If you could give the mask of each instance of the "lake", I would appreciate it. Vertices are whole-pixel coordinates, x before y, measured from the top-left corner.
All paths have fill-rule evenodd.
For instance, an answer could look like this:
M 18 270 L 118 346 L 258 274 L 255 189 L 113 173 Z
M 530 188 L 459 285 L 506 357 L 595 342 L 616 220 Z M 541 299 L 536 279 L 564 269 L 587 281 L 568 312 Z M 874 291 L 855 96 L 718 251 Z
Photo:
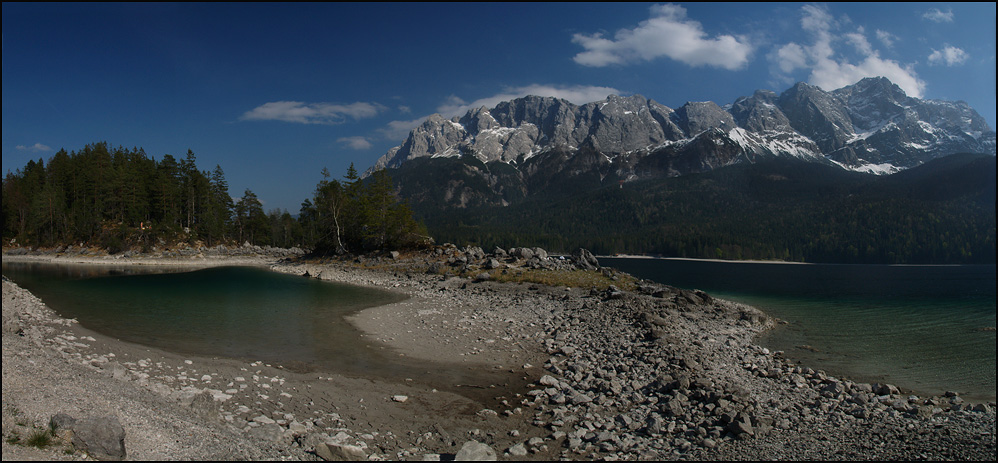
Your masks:
M 762 263 L 633 258 L 600 258 L 601 265 L 613 267 L 641 278 L 685 289 L 700 289 L 718 297 L 752 305 L 788 323 L 765 333 L 757 341 L 759 345 L 785 352 L 787 357 L 837 376 L 868 382 L 888 382 L 921 394 L 940 394 L 949 390 L 960 392 L 967 399 L 995 401 L 996 324 L 996 265 L 948 266 L 907 266 Z
M 66 265 L 3 262 L 3 274 L 38 297 L 63 317 L 77 319 L 84 327 L 123 341 L 160 348 L 173 352 L 265 362 L 361 377 L 374 377 L 398 381 L 408 378 L 442 389 L 453 390 L 456 384 L 469 385 L 506 384 L 510 379 L 496 373 L 469 369 L 465 366 L 422 361 L 406 357 L 368 341 L 344 317 L 366 308 L 401 301 L 405 296 L 390 292 L 281 273 L 254 267 L 216 267 L 197 270 L 158 266 Z

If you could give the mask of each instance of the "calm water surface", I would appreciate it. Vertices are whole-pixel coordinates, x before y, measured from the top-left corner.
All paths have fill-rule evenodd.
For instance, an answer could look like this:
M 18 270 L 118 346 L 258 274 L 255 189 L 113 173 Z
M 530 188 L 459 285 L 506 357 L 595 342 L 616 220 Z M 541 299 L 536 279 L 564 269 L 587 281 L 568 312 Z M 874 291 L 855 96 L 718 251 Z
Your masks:
M 471 370 L 464 366 L 417 361 L 378 347 L 372 347 L 344 317 L 365 308 L 397 302 L 405 298 L 395 293 L 290 275 L 252 267 L 217 267 L 194 271 L 161 267 L 30 264 L 3 262 L 3 274 L 39 297 L 62 316 L 77 319 L 87 328 L 126 341 L 176 352 L 252 360 L 311 367 L 350 375 L 394 379 L 410 378 L 444 389 L 453 389 L 454 384 L 471 385 L 503 384 L 508 378 Z
M 789 323 L 766 333 L 758 341 L 760 345 L 785 352 L 788 357 L 836 375 L 872 382 L 889 382 L 920 393 L 938 394 L 953 389 L 969 398 L 994 401 L 996 365 L 996 265 L 959 266 L 804 265 L 698 261 L 662 259 L 600 258 L 601 264 L 614 267 L 639 277 L 686 289 L 700 289 L 719 297 L 749 304 Z

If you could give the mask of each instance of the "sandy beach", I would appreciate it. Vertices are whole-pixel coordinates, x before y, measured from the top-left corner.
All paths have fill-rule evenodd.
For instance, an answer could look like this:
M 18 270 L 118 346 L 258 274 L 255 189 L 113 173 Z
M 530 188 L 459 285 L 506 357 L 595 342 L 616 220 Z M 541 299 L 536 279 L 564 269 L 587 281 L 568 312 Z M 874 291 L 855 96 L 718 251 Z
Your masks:
M 272 256 L 225 258 L 118 258 L 3 255 L 5 261 L 182 266 L 253 265 L 288 273 L 398 292 L 408 297 L 399 303 L 366 309 L 348 318 L 376 348 L 444 369 L 465 368 L 486 382 L 448 385 L 446 377 L 433 381 L 348 376 L 304 366 L 178 354 L 112 339 L 62 318 L 23 288 L 3 280 L 3 459 L 80 459 L 84 453 L 59 437 L 43 449 L 26 444 L 29 436 L 47 428 L 54 415 L 64 413 L 77 419 L 114 416 L 123 428 L 127 459 L 336 459 L 407 460 L 471 458 L 472 442 L 488 446 L 478 456 L 506 459 L 995 459 L 995 404 L 970 404 L 957 397 L 911 397 L 891 385 L 853 383 L 790 362 L 752 343 L 754 336 L 775 322 L 753 308 L 662 285 L 624 279 L 604 270 L 617 285 L 603 288 L 554 286 L 528 282 L 498 282 L 498 272 L 560 272 L 567 263 L 494 255 L 451 247 L 429 253 L 322 263 L 280 261 Z

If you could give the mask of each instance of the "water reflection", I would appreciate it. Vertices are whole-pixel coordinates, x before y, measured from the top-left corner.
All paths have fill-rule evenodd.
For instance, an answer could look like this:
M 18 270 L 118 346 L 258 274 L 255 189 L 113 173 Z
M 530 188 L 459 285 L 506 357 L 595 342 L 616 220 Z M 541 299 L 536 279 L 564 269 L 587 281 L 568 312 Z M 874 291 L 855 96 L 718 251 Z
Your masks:
M 264 361 L 284 365 L 298 371 L 319 370 L 363 377 L 375 377 L 398 381 L 409 378 L 436 388 L 468 394 L 466 389 L 455 390 L 455 384 L 500 385 L 519 382 L 510 374 L 453 364 L 414 360 L 378 346 L 373 347 L 344 317 L 365 308 L 400 301 L 404 296 L 374 289 L 323 281 L 249 267 L 218 267 L 194 270 L 189 267 L 27 264 L 3 262 L 3 274 L 42 299 L 62 316 L 77 319 L 85 327 L 121 340 L 181 353 Z

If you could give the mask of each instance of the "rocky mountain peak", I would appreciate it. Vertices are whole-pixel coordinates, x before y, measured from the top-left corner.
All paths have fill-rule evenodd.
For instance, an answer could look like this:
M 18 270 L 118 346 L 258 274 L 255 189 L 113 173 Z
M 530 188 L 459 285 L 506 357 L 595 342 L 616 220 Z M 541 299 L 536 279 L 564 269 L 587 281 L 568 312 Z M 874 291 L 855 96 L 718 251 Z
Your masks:
M 717 128 L 726 131 L 734 129 L 737 125 L 732 115 L 713 102 L 688 102 L 674 112 L 674 120 L 679 127 L 683 129 L 687 136 L 693 137 L 709 129 Z
M 739 127 L 754 132 L 777 131 L 793 131 L 790 122 L 778 106 L 779 95 L 769 90 L 758 90 L 750 97 L 742 97 L 736 100 L 728 110 L 732 115 Z
M 666 148 L 675 156 L 681 155 L 685 166 L 715 167 L 734 162 L 750 162 L 761 157 L 786 156 L 835 163 L 853 170 L 884 173 L 911 167 L 940 156 L 960 152 L 995 153 L 995 133 L 978 114 L 965 103 L 912 98 L 886 77 L 866 78 L 854 84 L 829 92 L 801 81 L 781 94 L 761 89 L 722 108 L 714 102 L 690 102 L 675 110 L 640 95 L 622 96 L 610 95 L 605 99 L 580 106 L 554 97 L 528 96 L 498 103 L 494 108 L 480 107 L 449 120 L 435 114 L 411 131 L 404 143 L 386 153 L 373 168 L 398 167 L 413 159 L 425 157 L 458 157 L 469 148 L 481 162 L 501 162 L 518 167 L 535 157 L 554 151 L 567 160 L 584 148 L 589 158 L 596 152 L 619 164 L 615 172 L 625 179 L 641 175 L 635 166 L 652 165 L 641 160 Z M 651 164 L 671 166 L 666 169 L 651 169 L 647 172 L 668 172 L 668 176 L 686 173 L 671 160 Z M 532 172 L 555 161 L 548 160 L 531 168 Z M 580 165 L 591 166 L 606 164 L 590 160 Z
M 854 129 L 845 104 L 843 100 L 834 94 L 825 92 L 819 88 L 805 83 L 798 83 L 782 94 L 777 103 L 794 130 L 812 139 L 821 149 L 825 153 L 831 153 L 841 148 L 845 145 Z

